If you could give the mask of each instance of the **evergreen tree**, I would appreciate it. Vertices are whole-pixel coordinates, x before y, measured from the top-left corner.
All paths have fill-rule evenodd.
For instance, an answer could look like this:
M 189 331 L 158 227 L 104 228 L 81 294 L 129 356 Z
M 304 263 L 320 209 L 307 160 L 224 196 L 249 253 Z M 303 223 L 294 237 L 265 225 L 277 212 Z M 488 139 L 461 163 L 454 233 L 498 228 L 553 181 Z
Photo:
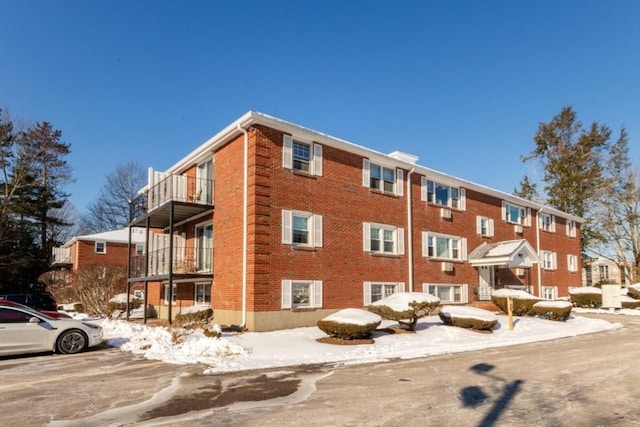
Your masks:
M 530 201 L 539 202 L 540 196 L 537 190 L 537 183 L 532 182 L 526 174 L 520 182 L 520 188 L 515 188 L 513 193 L 514 195 Z

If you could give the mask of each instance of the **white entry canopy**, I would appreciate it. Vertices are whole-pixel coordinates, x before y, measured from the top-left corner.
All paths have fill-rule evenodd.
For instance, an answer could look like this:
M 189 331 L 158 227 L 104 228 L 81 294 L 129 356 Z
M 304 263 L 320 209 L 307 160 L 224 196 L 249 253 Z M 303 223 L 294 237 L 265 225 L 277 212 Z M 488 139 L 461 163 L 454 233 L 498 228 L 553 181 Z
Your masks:
M 531 267 L 533 263 L 538 263 L 539 260 L 535 250 L 524 238 L 520 240 L 514 240 L 491 243 L 484 242 L 470 253 L 468 257 L 470 263 L 475 266 L 485 266 L 502 265 L 510 268 L 523 267 Z

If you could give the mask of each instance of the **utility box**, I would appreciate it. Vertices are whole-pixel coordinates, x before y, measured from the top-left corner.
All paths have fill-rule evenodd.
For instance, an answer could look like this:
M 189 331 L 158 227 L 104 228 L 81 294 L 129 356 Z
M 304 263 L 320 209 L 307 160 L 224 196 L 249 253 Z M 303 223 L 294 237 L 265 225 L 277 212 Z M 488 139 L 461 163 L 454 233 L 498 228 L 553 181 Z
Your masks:
M 601 308 L 618 309 L 622 307 L 621 300 L 621 286 L 618 284 L 601 284 L 602 292 L 602 304 Z

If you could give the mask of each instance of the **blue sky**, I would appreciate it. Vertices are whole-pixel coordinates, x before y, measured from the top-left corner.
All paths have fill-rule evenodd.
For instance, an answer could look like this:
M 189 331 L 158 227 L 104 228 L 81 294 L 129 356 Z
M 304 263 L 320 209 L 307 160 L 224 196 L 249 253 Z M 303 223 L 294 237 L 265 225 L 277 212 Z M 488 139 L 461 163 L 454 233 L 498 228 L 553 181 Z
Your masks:
M 262 112 L 383 152 L 403 151 L 420 156 L 419 164 L 511 193 L 525 173 L 538 173 L 536 166 L 522 163 L 519 158 L 533 150 L 533 136 L 540 122 L 547 122 L 566 105 L 572 105 L 584 125 L 596 120 L 618 132 L 623 125 L 629 132 L 632 159 L 640 165 L 640 2 L 634 0 L 588 1 L 199 1 L 193 0 L 75 1 L 0 0 L 0 108 L 7 108 L 13 117 L 33 121 L 48 121 L 63 132 L 63 140 L 71 145 L 72 153 L 68 158 L 77 181 L 67 188 L 79 213 L 96 197 L 107 173 L 129 160 L 163 171 L 249 109 Z

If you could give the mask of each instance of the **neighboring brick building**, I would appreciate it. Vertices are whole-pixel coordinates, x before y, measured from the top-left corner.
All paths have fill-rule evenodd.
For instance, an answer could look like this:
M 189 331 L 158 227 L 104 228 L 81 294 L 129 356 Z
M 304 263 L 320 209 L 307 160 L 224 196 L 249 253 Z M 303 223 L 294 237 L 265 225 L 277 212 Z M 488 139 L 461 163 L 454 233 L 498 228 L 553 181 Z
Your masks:
M 250 330 L 261 331 L 308 325 L 339 309 L 364 305 L 397 291 L 429 292 L 439 296 L 443 303 L 472 303 L 490 299 L 491 290 L 507 286 L 524 289 L 549 299 L 568 295 L 568 288 L 581 285 L 580 246 L 581 218 L 418 165 L 416 156 L 398 152 L 387 155 L 260 113 L 248 112 L 163 173 L 150 170 L 146 191 L 149 204 L 147 214 L 130 225 L 149 229 L 149 247 L 144 257 L 132 259 L 130 284 L 144 282 L 149 300 L 163 318 L 172 318 L 180 308 L 197 303 L 212 305 L 217 323 L 243 325 Z
M 71 274 L 85 269 L 94 268 L 98 277 L 107 268 L 113 266 L 127 268 L 129 237 L 129 227 L 123 229 L 73 237 L 61 247 L 53 247 L 52 252 L 50 282 L 68 281 Z M 131 255 L 143 254 L 145 247 L 145 229 L 131 228 Z

